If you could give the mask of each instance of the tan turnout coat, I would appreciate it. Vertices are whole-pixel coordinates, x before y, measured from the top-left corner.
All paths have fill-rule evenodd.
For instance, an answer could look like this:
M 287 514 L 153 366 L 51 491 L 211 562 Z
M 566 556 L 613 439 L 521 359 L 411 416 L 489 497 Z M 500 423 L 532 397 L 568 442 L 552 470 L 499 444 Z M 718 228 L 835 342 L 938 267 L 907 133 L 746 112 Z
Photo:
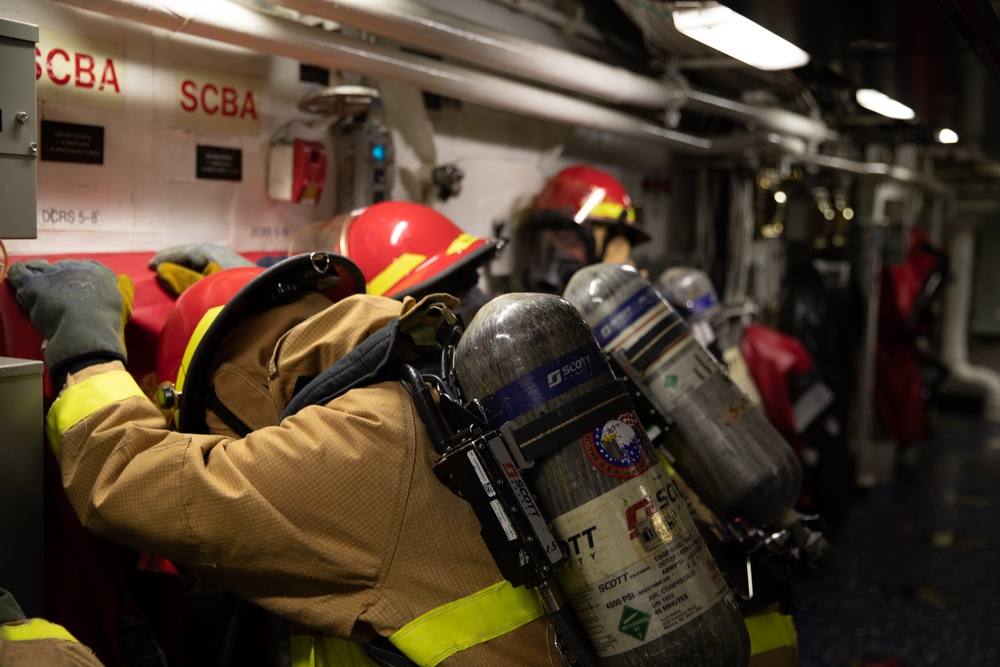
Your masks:
M 245 599 L 315 631 L 361 642 L 378 635 L 389 636 L 419 615 L 499 582 L 502 578 L 480 539 L 478 523 L 470 507 L 441 484 L 432 471 L 434 452 L 405 388 L 395 380 L 355 389 L 325 405 L 313 405 L 274 426 L 299 377 L 315 375 L 386 323 L 413 310 L 415 302 L 359 295 L 325 308 L 310 298 L 245 322 L 224 341 L 215 375 L 216 389 L 242 397 L 229 407 L 258 429 L 241 439 L 210 418 L 213 434 L 201 435 L 172 432 L 157 406 L 137 395 L 102 408 L 67 429 L 61 439 L 63 487 L 85 527 L 118 542 L 203 571 Z M 561 664 L 542 619 L 447 659 L 442 665 L 518 667 Z M 69 378 L 67 386 L 122 367 L 116 362 L 87 368 Z

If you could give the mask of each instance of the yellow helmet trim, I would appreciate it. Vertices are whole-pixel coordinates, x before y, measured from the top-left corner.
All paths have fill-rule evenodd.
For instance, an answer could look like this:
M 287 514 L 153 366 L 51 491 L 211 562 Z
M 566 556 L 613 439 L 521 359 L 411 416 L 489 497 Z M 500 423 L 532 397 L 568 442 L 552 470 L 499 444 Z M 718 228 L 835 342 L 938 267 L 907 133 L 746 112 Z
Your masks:
M 479 239 L 467 233 L 462 233 L 452 241 L 447 250 L 445 255 L 452 255 L 463 251 L 469 247 Z
M 198 346 L 204 337 L 207 331 L 222 310 L 224 306 L 217 306 L 207 310 L 200 320 L 186 346 L 178 372 L 178 376 L 174 385 L 177 392 L 182 394 L 185 379 L 189 365 Z M 173 417 L 176 423 L 178 423 L 179 417 L 179 410 L 175 410 Z
M 626 221 L 634 224 L 636 217 L 635 211 L 633 207 L 624 207 L 620 204 L 612 202 L 602 202 L 594 206 L 591 210 L 588 217 L 602 218 L 616 220 L 620 220 L 624 211 Z
M 395 260 L 367 284 L 367 294 L 381 296 L 399 282 L 414 269 L 428 258 L 424 255 L 405 253 Z

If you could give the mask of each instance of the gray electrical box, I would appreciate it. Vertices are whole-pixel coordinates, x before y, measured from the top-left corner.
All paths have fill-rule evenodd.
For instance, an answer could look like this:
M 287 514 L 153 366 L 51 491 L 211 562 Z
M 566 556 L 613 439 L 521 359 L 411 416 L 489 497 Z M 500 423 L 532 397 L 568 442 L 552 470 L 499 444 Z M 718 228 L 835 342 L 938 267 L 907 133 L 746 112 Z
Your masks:
M 336 201 L 334 214 L 343 213 L 389 199 L 393 183 L 394 163 L 394 152 L 390 130 L 373 114 L 333 129 L 333 140 L 335 161 Z
M 4 548 L 0 548 L 0 587 L 10 590 L 27 617 L 44 616 L 43 603 L 44 582 L 43 565 L 43 464 L 44 458 L 42 361 L 0 357 L 0 509 L 0 534 Z
M 39 37 L 39 28 L 34 25 L 0 18 L 0 210 L 4 211 L 0 219 L 0 238 L 17 239 L 37 238 L 36 189 L 36 168 L 38 120 L 36 116 L 35 61 L 34 49 Z

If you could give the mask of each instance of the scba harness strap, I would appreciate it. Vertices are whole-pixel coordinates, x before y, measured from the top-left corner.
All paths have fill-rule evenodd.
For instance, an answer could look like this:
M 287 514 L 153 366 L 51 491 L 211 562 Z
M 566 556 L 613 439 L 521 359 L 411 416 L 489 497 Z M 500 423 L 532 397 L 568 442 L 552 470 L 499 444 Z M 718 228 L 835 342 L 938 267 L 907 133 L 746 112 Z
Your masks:
M 442 351 L 441 344 L 457 326 L 457 321 L 448 303 L 436 301 L 423 301 L 401 317 L 394 318 L 316 376 L 299 378 L 292 397 L 281 416 L 279 422 L 310 405 L 323 405 L 352 389 L 385 380 L 399 379 L 399 374 L 393 371 L 396 362 L 403 362 L 431 372 L 440 368 Z
M 400 331 L 400 320 L 396 318 L 371 335 L 349 353 L 338 360 L 314 378 L 301 378 L 292 398 L 281 415 L 279 422 L 310 405 L 323 405 L 344 394 L 351 389 L 376 382 L 385 371 L 392 359 L 392 353 Z

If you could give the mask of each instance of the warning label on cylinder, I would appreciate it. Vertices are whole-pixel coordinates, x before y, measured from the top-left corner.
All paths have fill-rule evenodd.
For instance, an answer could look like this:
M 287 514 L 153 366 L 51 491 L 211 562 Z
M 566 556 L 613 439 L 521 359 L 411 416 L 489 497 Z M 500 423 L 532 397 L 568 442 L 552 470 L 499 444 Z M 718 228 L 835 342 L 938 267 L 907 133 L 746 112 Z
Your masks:
M 571 559 L 559 577 L 599 656 L 606 657 L 626 652 L 665 635 L 708 610 L 728 594 L 728 587 L 696 528 L 683 499 L 664 467 L 658 463 L 645 473 L 553 520 L 554 528 L 567 547 Z
M 672 349 L 647 368 L 643 376 L 643 380 L 662 407 L 668 413 L 672 413 L 680 401 L 685 400 L 711 378 L 721 374 L 722 370 L 694 338 L 688 335 Z
M 649 624 L 652 617 L 648 614 L 639 610 L 630 607 L 626 605 L 623 610 L 618 630 L 622 633 L 633 637 L 641 641 L 645 639 Z
M 669 307 L 651 287 L 644 287 L 628 298 L 594 328 L 597 338 L 607 351 L 621 356 L 656 398 L 659 406 L 669 414 L 680 400 L 714 376 L 722 373 L 722 369 L 694 337 L 683 318 Z

